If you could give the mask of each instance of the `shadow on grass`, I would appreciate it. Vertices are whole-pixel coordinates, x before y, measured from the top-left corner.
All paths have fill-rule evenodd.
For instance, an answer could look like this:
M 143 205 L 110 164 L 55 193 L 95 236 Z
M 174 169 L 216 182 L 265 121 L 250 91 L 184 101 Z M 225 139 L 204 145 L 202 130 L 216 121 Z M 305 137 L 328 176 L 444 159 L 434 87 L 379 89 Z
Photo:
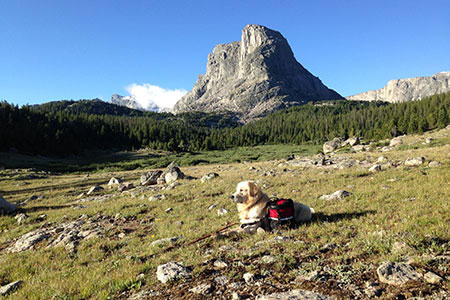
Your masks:
M 312 215 L 311 223 L 338 222 L 338 221 L 347 220 L 363 217 L 369 214 L 373 214 L 377 212 L 374 210 L 366 210 L 368 211 L 356 212 L 342 213 L 330 214 L 316 213 Z
M 55 205 L 53 206 L 37 206 L 26 208 L 21 207 L 18 211 L 19 212 L 27 213 L 34 212 L 50 210 L 54 210 L 68 208 L 73 207 L 70 205 Z

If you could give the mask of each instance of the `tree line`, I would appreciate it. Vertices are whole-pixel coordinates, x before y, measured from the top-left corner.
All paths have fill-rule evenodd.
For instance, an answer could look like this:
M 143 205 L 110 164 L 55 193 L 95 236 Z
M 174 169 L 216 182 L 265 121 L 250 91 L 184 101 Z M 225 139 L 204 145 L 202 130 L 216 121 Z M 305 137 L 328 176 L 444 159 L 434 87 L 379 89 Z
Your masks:
M 108 108 L 90 100 L 83 107 L 74 102 L 60 101 L 42 106 L 24 106 L 20 108 L 5 101 L 0 102 L 0 151 L 8 151 L 13 148 L 25 153 L 47 155 L 66 155 L 77 154 L 88 149 L 129 149 L 148 148 L 175 151 L 190 151 L 217 150 L 241 146 L 251 146 L 263 144 L 301 144 L 308 143 L 319 144 L 336 137 L 358 136 L 370 140 L 384 139 L 404 134 L 421 133 L 428 130 L 446 127 L 450 122 L 450 92 L 427 97 L 421 100 L 396 103 L 338 101 L 311 103 L 274 112 L 259 120 L 240 126 L 233 114 L 211 114 L 196 112 L 175 115 L 167 113 L 130 112 L 115 106 Z

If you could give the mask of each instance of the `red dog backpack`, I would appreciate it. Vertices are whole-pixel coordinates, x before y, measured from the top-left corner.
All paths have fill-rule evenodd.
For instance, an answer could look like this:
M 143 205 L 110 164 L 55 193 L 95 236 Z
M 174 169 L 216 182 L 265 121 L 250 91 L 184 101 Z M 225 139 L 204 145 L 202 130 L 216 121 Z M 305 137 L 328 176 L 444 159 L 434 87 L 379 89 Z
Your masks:
M 294 204 L 292 199 L 280 199 L 276 198 L 268 203 L 268 212 L 267 217 L 269 220 L 269 225 L 272 230 L 282 225 L 287 225 L 288 227 L 292 227 L 295 225 L 294 212 Z

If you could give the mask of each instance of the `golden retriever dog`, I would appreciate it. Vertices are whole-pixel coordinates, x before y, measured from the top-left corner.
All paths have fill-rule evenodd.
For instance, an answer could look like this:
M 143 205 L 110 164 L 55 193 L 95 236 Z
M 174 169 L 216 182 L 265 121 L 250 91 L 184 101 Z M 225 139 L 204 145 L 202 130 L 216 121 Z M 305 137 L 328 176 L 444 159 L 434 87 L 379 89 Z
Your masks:
M 248 226 L 250 230 L 255 230 L 259 227 L 265 227 L 264 220 L 267 214 L 267 206 L 270 200 L 267 194 L 263 193 L 254 181 L 244 181 L 237 184 L 236 192 L 231 195 L 231 199 L 237 204 L 237 208 L 242 229 Z M 311 220 L 313 210 L 306 205 L 294 201 L 294 219 L 297 224 Z

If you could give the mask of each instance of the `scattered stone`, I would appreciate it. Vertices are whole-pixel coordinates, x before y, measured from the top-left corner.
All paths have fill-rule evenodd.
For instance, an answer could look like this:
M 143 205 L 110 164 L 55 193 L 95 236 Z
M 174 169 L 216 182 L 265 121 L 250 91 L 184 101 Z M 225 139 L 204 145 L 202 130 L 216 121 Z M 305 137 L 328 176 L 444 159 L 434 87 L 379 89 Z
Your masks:
M 122 183 L 122 180 L 118 178 L 114 177 L 113 177 L 109 180 L 108 185 L 109 186 L 116 185 L 120 185 L 118 184 Z
M 262 257 L 261 256 L 260 263 L 265 264 L 272 264 L 276 262 L 277 261 L 276 257 L 270 255 L 266 255 Z
M 404 242 L 395 242 L 392 246 L 392 252 L 394 253 L 403 254 L 401 253 L 406 253 L 414 251 L 414 249 L 410 246 Z
M 126 237 L 126 234 L 122 232 L 118 234 L 118 236 L 121 240 L 122 239 Z
M 255 298 L 258 300 L 282 300 L 286 299 L 293 300 L 327 300 L 336 299 L 333 297 L 331 297 L 314 292 L 303 290 L 297 289 L 286 292 L 276 293 L 275 293 L 268 295 L 260 295 Z
M 228 210 L 224 208 L 219 208 L 217 212 L 218 216 L 223 216 L 227 214 L 228 212 Z
M 423 157 L 416 157 L 414 158 L 409 158 L 406 160 L 405 161 L 404 165 L 407 166 L 413 167 L 415 166 L 419 166 L 423 164 L 425 160 L 425 158 Z
M 379 163 L 383 163 L 387 161 L 387 158 L 383 156 L 381 156 L 377 158 L 377 162 Z
M 164 176 L 166 183 L 169 184 L 179 179 L 183 179 L 185 177 L 184 173 L 180 170 L 179 166 L 174 162 L 172 162 L 167 168 L 167 169 Z
M 409 197 L 411 198 L 406 198 L 401 201 L 403 202 L 412 202 L 416 200 L 416 198 L 414 197 Z
M 248 272 L 243 275 L 243 278 L 247 284 L 253 283 L 255 280 L 255 275 L 252 273 Z
M 148 200 L 151 201 L 163 200 L 167 197 L 166 196 L 162 194 L 158 194 L 156 195 L 150 196 Z
M 226 252 L 237 252 L 237 249 L 231 245 L 224 245 L 219 247 L 219 251 Z
M 324 143 L 323 147 L 323 151 L 325 155 L 326 154 L 330 153 L 334 151 L 338 148 L 340 147 L 341 143 L 341 139 L 339 138 L 335 138 L 332 140 Z
M 319 200 L 332 201 L 341 200 L 346 197 L 351 195 L 351 193 L 347 191 L 343 190 L 339 190 L 331 194 L 327 195 L 323 195 L 319 197 Z
M 219 268 L 217 269 L 222 269 L 228 267 L 228 264 L 225 262 L 221 260 L 216 260 L 214 263 L 214 267 Z
M 382 169 L 381 165 L 377 164 L 373 165 L 373 166 L 369 168 L 369 172 L 374 173 L 380 172 Z
M 425 273 L 424 278 L 427 283 L 434 284 L 438 284 L 444 280 L 443 278 L 433 272 L 429 271 L 430 272 Z
M 426 144 L 430 144 L 433 140 L 433 138 L 429 137 L 427 138 L 426 138 L 425 142 Z
M 14 291 L 18 289 L 23 283 L 23 281 L 21 280 L 19 280 L 8 284 L 1 287 L 0 288 L 0 296 L 5 296 Z
M 168 213 L 172 211 L 174 209 L 170 207 L 166 209 L 165 212 Z
M 91 195 L 92 194 L 97 193 L 103 190 L 103 187 L 99 186 L 92 186 L 87 193 L 87 195 Z
M 396 137 L 392 139 L 391 140 L 389 146 L 391 147 L 395 147 L 399 146 L 403 144 L 403 140 L 402 137 Z
M 392 285 L 401 285 L 405 284 L 410 281 L 415 281 L 421 279 L 422 275 L 414 270 L 414 268 L 410 265 L 405 263 L 385 262 L 378 267 L 377 272 L 380 281 Z
M 213 204 L 207 208 L 209 209 L 207 210 L 212 210 L 218 206 L 218 204 Z
M 157 278 L 160 282 L 165 283 L 176 280 L 182 278 L 186 278 L 190 276 L 190 272 L 187 268 L 180 264 L 175 262 L 168 262 L 168 263 L 160 265 L 157 268 Z
M 24 213 L 19 213 L 21 214 L 18 214 L 14 217 L 19 225 L 23 224 L 25 220 L 29 218 L 29 216 Z
M 440 165 L 442 164 L 438 161 L 430 161 L 428 164 L 428 166 L 433 168 L 438 167 L 442 166 Z
M 349 138 L 341 144 L 341 147 L 344 147 L 348 145 L 352 146 L 352 147 L 359 144 L 359 142 L 360 142 L 358 137 L 351 137 Z
M 216 173 L 209 173 L 205 175 L 201 178 L 201 182 L 204 183 L 211 180 L 212 179 L 219 177 L 220 176 Z
M 216 284 L 221 285 L 225 285 L 229 282 L 229 278 L 225 275 L 222 275 L 222 276 L 215 277 L 214 280 Z
M 172 190 L 173 189 L 177 186 L 183 185 L 179 182 L 175 182 L 177 181 L 173 182 L 169 185 L 168 185 L 166 189 L 168 190 Z
M 179 240 L 180 237 L 176 236 L 172 237 L 170 237 L 157 240 L 154 241 L 150 244 L 153 246 L 161 246 L 170 243 L 174 243 Z
M 190 289 L 189 291 L 196 294 L 205 295 L 209 294 L 214 290 L 214 286 L 210 283 L 204 283 Z
M 142 175 L 141 176 L 140 181 L 142 186 L 154 185 L 157 184 L 157 181 L 160 177 L 163 172 L 161 170 L 158 170 L 154 171 L 150 171 Z
M 50 235 L 47 229 L 37 229 L 21 236 L 15 243 L 15 244 L 8 248 L 8 252 L 11 253 L 15 253 L 24 251 L 32 248 L 35 244 L 44 239 L 46 239 L 51 236 Z
M 120 183 L 118 186 L 118 190 L 119 192 L 123 192 L 134 188 L 134 184 L 130 182 L 126 182 L 124 183 Z
M 330 243 L 325 245 L 319 249 L 319 252 L 324 253 L 325 253 L 331 250 L 336 248 L 338 246 L 334 243 Z
M 160 292 L 149 290 L 145 291 L 141 291 L 137 293 L 132 295 L 131 298 L 128 299 L 132 300 L 144 300 L 149 299 L 160 296 Z
M 3 212 L 7 214 L 9 214 L 15 212 L 17 209 L 17 207 L 4 199 L 1 195 L 0 197 L 0 213 Z

